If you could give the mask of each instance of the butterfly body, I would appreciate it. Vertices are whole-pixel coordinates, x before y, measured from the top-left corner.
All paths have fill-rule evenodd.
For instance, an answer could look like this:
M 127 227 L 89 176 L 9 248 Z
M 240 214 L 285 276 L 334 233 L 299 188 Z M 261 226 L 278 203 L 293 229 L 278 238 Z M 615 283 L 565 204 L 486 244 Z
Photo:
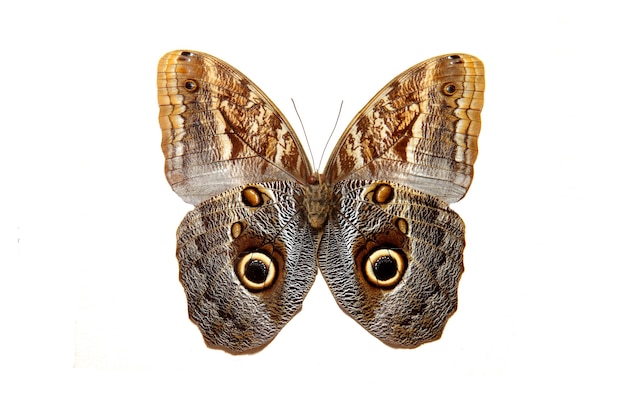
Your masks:
M 229 65 L 209 55 L 190 51 L 173 51 L 160 59 L 158 77 L 160 113 L 167 178 L 175 191 L 195 208 L 186 216 L 178 230 L 177 256 L 180 264 L 180 278 L 187 295 L 190 317 L 199 327 L 207 344 L 233 352 L 247 352 L 265 346 L 299 310 L 319 268 L 340 307 L 380 340 L 395 347 L 413 347 L 439 338 L 447 320 L 456 311 L 458 281 L 463 270 L 464 226 L 461 218 L 447 206 L 463 197 L 471 182 L 476 155 L 484 81 L 482 63 L 470 55 L 451 55 L 434 58 L 405 71 L 382 89 L 357 115 L 342 136 L 323 173 L 314 173 L 292 128 L 274 104 L 249 79 Z

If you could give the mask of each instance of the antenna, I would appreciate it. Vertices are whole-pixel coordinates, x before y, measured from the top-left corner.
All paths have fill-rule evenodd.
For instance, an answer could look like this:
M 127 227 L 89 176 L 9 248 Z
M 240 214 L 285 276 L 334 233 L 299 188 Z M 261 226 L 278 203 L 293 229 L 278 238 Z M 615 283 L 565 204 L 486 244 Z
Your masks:
M 336 129 L 340 117 L 343 104 L 343 99 L 340 103 L 340 105 L 336 120 L 332 130 L 329 136 L 323 149 L 322 154 L 320 160 L 323 160 L 323 157 L 325 153 L 329 143 Z M 316 169 L 319 171 L 320 166 Z
M 314 157 L 306 131 L 302 120 L 297 109 L 295 102 L 293 98 L 291 98 L 292 103 L 295 111 L 300 123 L 305 139 L 306 142 L 313 167 L 315 167 Z
M 311 159 L 312 164 L 316 172 L 320 172 L 320 166 L 316 166 L 311 146 L 302 120 L 296 106 L 294 99 L 292 98 L 291 100 L 302 129 Z M 337 127 L 340 117 L 343 105 L 343 99 L 340 104 L 336 119 L 332 130 L 324 146 L 320 160 L 320 165 L 328 146 L 328 145 Z

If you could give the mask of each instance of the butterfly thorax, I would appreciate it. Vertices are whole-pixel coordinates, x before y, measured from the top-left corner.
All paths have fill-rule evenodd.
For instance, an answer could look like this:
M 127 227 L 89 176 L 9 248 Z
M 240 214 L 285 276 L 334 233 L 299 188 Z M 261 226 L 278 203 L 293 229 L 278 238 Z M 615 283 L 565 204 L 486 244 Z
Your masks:
M 303 205 L 306 211 L 308 221 L 312 228 L 316 230 L 322 229 L 326 223 L 334 200 L 334 196 L 332 191 L 332 187 L 327 183 L 323 181 L 310 181 L 308 185 L 305 188 Z

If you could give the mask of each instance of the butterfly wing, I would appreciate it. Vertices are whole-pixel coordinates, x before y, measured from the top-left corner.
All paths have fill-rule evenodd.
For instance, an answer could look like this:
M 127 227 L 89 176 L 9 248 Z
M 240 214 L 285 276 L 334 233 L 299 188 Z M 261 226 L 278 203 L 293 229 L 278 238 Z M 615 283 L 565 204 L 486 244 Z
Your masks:
M 405 186 L 388 182 L 373 182 L 365 180 L 346 180 L 337 184 L 335 190 L 340 196 L 337 207 L 338 215 L 330 217 L 321 240 L 318 253 L 318 262 L 323 275 L 339 305 L 368 331 L 387 344 L 398 347 L 414 347 L 439 338 L 448 319 L 456 311 L 458 281 L 463 270 L 464 226 L 460 217 L 441 200 Z
M 199 326 L 207 345 L 233 352 L 249 352 L 263 346 L 274 338 L 277 333 L 299 310 L 317 272 L 315 257 L 316 235 L 306 221 L 302 211 L 303 185 L 311 170 L 300 143 L 282 114 L 263 92 L 241 73 L 226 63 L 206 54 L 188 51 L 175 51 L 164 55 L 158 66 L 158 93 L 166 176 L 174 191 L 186 201 L 197 206 L 183 219 L 178 231 L 177 256 L 180 268 L 180 280 L 187 295 L 190 319 Z
M 483 64 L 473 56 L 459 54 L 433 58 L 411 68 L 394 79 L 375 96 L 353 120 L 335 149 L 325 171 L 337 200 L 323 232 L 318 252 L 319 267 L 339 305 L 368 331 L 386 343 L 401 347 L 413 347 L 439 338 L 447 321 L 457 308 L 457 287 L 463 269 L 464 227 L 462 220 L 447 205 L 463 197 L 471 182 L 476 155 L 484 86 Z
M 176 193 L 188 203 L 194 204 L 241 184 L 266 181 L 285 180 L 295 180 L 304 183 L 311 169 L 301 145 L 286 119 L 266 95 L 244 75 L 228 64 L 208 54 L 190 51 L 173 51 L 163 56 L 159 62 L 157 80 L 160 111 L 159 119 L 162 131 L 162 148 L 165 158 L 165 170 L 168 181 Z
M 300 309 L 317 273 L 315 258 L 317 236 L 299 212 L 299 204 L 296 200 L 302 197 L 302 188 L 290 181 L 242 185 L 204 201 L 187 214 L 178 229 L 177 257 L 180 265 L 180 279 L 186 292 L 190 319 L 200 328 L 207 345 L 222 348 L 234 353 L 251 351 L 267 344 Z
M 480 128 L 480 114 L 483 104 L 484 80 L 484 69 L 481 61 L 464 53 L 433 58 L 417 65 L 402 73 L 381 90 L 357 115 L 344 133 L 330 158 L 325 173 L 331 183 L 346 179 L 378 179 L 382 178 L 412 187 L 438 197 L 450 203 L 460 200 L 465 194 L 471 183 L 473 172 L 473 164 L 477 156 L 477 141 Z

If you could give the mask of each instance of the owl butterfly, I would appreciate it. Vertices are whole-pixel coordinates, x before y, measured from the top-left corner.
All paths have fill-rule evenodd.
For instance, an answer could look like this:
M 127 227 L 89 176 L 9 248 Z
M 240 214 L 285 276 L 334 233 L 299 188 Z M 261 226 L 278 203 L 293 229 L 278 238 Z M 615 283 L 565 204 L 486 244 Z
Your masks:
M 439 338 L 447 321 L 456 310 L 458 281 L 463 270 L 464 223 L 447 205 L 461 199 L 470 187 L 476 155 L 484 87 L 484 66 L 476 57 L 460 54 L 440 56 L 418 64 L 394 78 L 357 114 L 341 137 L 322 174 L 314 173 L 291 126 L 270 99 L 242 73 L 219 59 L 203 53 L 176 50 L 165 55 L 158 65 L 158 95 L 166 176 L 176 194 L 196 207 L 185 216 L 177 232 L 177 252 L 181 281 L 187 295 L 189 318 L 199 326 L 207 345 L 235 353 L 255 351 L 268 344 L 299 310 L 319 268 L 340 307 L 373 335 L 390 346 L 410 348 Z

